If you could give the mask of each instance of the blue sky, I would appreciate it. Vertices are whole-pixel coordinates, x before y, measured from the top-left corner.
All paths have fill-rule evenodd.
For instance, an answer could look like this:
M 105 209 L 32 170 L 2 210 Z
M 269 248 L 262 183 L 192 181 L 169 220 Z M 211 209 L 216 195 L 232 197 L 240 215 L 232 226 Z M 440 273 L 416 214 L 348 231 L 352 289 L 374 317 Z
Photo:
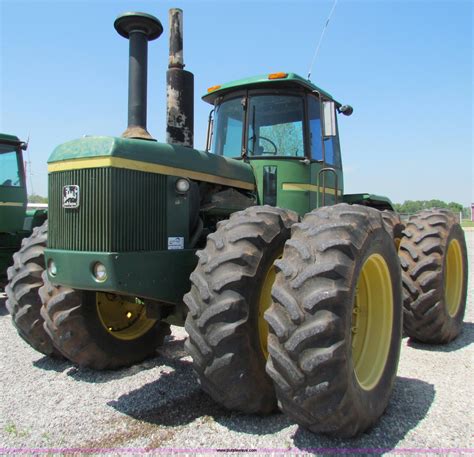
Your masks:
M 30 139 L 29 151 L 32 167 L 30 190 L 46 196 L 47 182 L 46 160 L 56 145 L 85 134 L 120 135 L 126 127 L 128 44 L 114 31 L 113 22 L 118 14 L 131 10 L 151 13 L 162 21 L 166 32 L 149 46 L 148 130 L 161 142 L 165 137 L 165 76 L 168 54 L 167 17 L 170 6 L 184 9 L 185 64 L 195 75 L 195 146 L 200 149 L 204 147 L 209 106 L 199 99 L 207 87 L 251 75 L 279 71 L 291 71 L 306 76 L 321 31 L 333 4 L 333 0 L 203 1 L 133 1 L 111 0 L 85 1 L 44 1 L 0 0 L 0 130 Z M 337 100 L 354 105 L 354 115 L 339 119 L 346 193 L 371 192 L 386 195 L 396 202 L 412 199 L 440 199 L 468 204 L 473 200 L 473 1 L 372 0 L 368 1 L 339 0 L 312 72 L 312 81 L 334 95 Z

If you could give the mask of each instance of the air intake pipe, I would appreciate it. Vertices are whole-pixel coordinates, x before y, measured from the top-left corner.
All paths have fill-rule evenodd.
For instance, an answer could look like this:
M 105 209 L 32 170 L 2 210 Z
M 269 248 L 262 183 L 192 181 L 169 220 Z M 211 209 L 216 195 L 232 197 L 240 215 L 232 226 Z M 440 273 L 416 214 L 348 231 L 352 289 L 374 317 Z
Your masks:
M 128 12 L 121 15 L 115 20 L 114 25 L 117 32 L 122 36 L 129 39 L 129 81 L 128 104 L 128 127 L 121 136 L 127 138 L 133 138 L 150 140 L 154 140 L 148 132 L 146 128 L 147 120 L 147 74 L 148 52 L 148 42 L 158 38 L 163 33 L 163 28 L 159 20 L 153 16 L 145 13 L 133 12 Z
M 184 70 L 183 47 L 183 14 L 181 9 L 169 9 L 169 22 L 170 30 L 169 43 L 170 47 L 169 54 L 169 62 L 167 74 L 167 114 L 166 112 L 167 124 L 166 131 L 168 143 L 180 145 L 189 147 L 193 147 L 194 127 L 194 76 L 191 72 Z

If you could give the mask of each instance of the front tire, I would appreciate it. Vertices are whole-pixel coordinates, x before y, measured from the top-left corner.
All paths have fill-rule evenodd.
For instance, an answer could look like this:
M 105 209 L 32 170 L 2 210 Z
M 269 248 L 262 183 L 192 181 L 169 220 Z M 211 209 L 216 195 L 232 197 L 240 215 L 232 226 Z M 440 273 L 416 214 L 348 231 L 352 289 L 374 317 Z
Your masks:
M 50 356 L 59 357 L 60 353 L 55 349 L 50 338 L 43 328 L 43 319 L 40 314 L 42 304 L 38 292 L 39 288 L 43 285 L 42 274 L 45 268 L 44 257 L 44 251 L 46 247 L 48 227 L 47 220 L 43 225 L 34 229 L 31 236 L 22 240 L 22 247 L 13 257 L 13 266 L 9 267 L 7 272 L 9 281 L 5 289 L 7 296 L 6 306 L 12 318 L 13 323 L 21 337 L 33 348 L 43 354 Z
M 44 328 L 58 350 L 72 362 L 80 366 L 98 370 L 115 369 L 132 365 L 155 354 L 156 348 L 162 344 L 165 336 L 170 333 L 169 325 L 147 317 L 144 304 L 136 298 L 118 296 L 113 294 L 76 290 L 63 286 L 55 287 L 49 282 L 46 272 L 43 273 L 44 285 L 40 290 L 40 295 L 44 305 L 41 312 L 44 319 Z
M 208 236 L 207 244 L 204 250 L 198 252 L 199 262 L 191 276 L 192 290 L 183 298 L 189 309 L 185 325 L 189 337 L 184 345 L 193 359 L 193 366 L 202 388 L 216 401 L 229 409 L 249 413 L 271 413 L 276 407 L 276 399 L 272 382 L 265 372 L 268 329 L 262 315 L 271 302 L 270 290 L 274 280 L 273 262 L 281 255 L 285 241 L 290 237 L 290 228 L 297 220 L 297 214 L 291 211 L 268 206 L 250 208 L 232 214 L 229 220 L 220 222 L 216 232 Z
M 423 210 L 409 218 L 399 252 L 402 269 L 404 300 L 404 329 L 411 338 L 424 343 L 445 344 L 455 339 L 461 332 L 467 297 L 467 250 L 463 231 L 450 211 L 442 209 Z
M 282 259 L 276 262 L 277 274 L 272 293 L 274 303 L 265 315 L 270 327 L 268 373 L 274 381 L 280 408 L 298 423 L 313 431 L 344 437 L 351 437 L 364 431 L 376 422 L 387 406 L 397 371 L 402 332 L 401 273 L 393 237 L 387 232 L 379 211 L 356 205 L 339 204 L 316 210 L 306 215 L 302 222 L 293 226 L 291 239 L 286 244 Z

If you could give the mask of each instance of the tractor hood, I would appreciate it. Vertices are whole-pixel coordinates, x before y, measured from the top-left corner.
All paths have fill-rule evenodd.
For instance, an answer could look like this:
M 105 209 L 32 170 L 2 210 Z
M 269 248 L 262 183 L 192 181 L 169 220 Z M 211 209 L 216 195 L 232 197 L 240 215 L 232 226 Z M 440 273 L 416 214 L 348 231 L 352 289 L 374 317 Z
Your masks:
M 255 190 L 255 181 L 251 166 L 242 162 L 208 153 L 187 147 L 144 140 L 113 137 L 97 136 L 99 137 L 85 137 L 62 144 L 55 149 L 48 160 L 48 171 L 51 172 L 89 168 L 109 167 L 129 169 L 165 175 L 183 177 L 198 181 L 220 184 L 226 186 L 249 190 Z

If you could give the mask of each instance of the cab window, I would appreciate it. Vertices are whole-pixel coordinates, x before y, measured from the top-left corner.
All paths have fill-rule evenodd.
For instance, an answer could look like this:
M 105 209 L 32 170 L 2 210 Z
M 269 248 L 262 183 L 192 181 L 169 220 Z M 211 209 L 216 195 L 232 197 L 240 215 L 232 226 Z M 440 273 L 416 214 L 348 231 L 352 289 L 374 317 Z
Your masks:
M 340 151 L 339 136 L 337 136 L 324 138 L 324 146 L 325 160 L 325 164 L 332 166 L 336 168 L 341 168 L 341 160 Z
M 304 141 L 303 130 L 304 108 L 303 98 L 299 96 L 267 95 L 255 95 L 250 98 L 248 109 L 248 137 L 247 152 L 249 157 L 270 156 L 304 157 Z
M 20 172 L 18 164 L 18 159 L 16 151 L 9 152 L 0 154 L 0 186 L 13 187 L 20 187 L 21 183 Z
M 311 156 L 312 160 L 321 161 L 323 160 L 323 155 L 322 132 L 320 113 L 320 103 L 318 99 L 313 96 L 308 96 L 308 110 L 309 124 L 310 138 Z
M 217 106 L 215 110 L 214 128 L 211 151 L 216 154 L 231 157 L 241 157 L 242 137 L 244 118 L 244 112 L 241 98 L 236 98 L 225 101 Z

